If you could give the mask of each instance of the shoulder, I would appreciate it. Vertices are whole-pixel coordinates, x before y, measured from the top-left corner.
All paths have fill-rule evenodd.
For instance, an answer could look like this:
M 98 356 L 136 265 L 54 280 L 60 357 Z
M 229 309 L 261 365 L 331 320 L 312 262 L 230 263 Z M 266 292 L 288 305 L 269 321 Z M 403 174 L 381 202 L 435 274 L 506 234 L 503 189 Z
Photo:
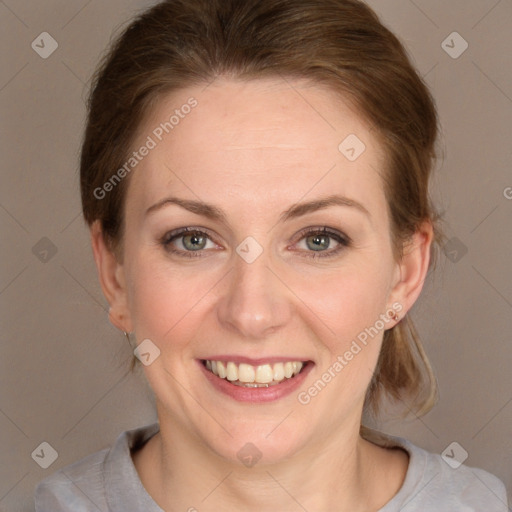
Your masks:
M 36 512 L 58 512 L 72 510 L 76 512 L 108 511 L 112 509 L 128 510 L 127 503 L 141 503 L 148 505 L 151 501 L 145 493 L 139 480 L 130 455 L 131 450 L 142 444 L 158 431 L 159 427 L 158 423 L 129 431 L 122 432 L 111 447 L 94 453 L 60 469 L 40 482 L 35 488 L 35 498 Z M 146 510 L 154 510 L 147 505 Z
M 92 511 L 107 511 L 108 508 L 103 490 L 103 464 L 110 449 L 104 449 L 88 456 L 72 464 L 60 469 L 39 483 L 35 490 L 35 496 L 36 512 L 57 512 L 67 510 L 71 510 L 79 512 Z
M 424 486 L 423 500 L 426 504 L 439 505 L 444 504 L 461 507 L 469 511 L 508 512 L 508 501 L 505 486 L 498 478 L 485 470 L 461 464 L 452 456 L 443 456 L 426 451 L 416 446 L 411 444 L 411 449 L 425 458 L 425 472 L 421 482 Z
M 397 494 L 380 512 L 392 512 L 403 509 L 409 512 L 437 510 L 448 510 L 470 512 L 508 512 L 508 503 L 506 490 L 504 484 L 495 476 L 484 470 L 461 464 L 456 459 L 456 454 L 451 451 L 443 456 L 425 450 L 402 438 L 382 435 L 388 440 L 379 444 L 387 446 L 399 446 L 409 454 L 409 465 L 406 476 L 401 488 Z

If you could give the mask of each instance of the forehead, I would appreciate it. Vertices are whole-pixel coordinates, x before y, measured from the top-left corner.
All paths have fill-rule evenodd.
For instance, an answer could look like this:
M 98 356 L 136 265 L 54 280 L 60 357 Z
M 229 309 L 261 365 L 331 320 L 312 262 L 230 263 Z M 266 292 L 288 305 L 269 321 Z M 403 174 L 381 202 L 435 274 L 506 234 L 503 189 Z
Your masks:
M 256 210 L 298 201 L 307 194 L 309 199 L 319 196 L 339 192 L 362 202 L 372 203 L 381 209 L 383 205 L 382 181 L 379 175 L 383 166 L 384 155 L 367 122 L 350 104 L 328 89 L 304 81 L 270 80 L 236 81 L 220 79 L 207 86 L 195 86 L 162 96 L 141 125 L 134 148 L 138 148 L 151 139 L 153 148 L 141 160 L 132 176 L 128 196 L 141 206 L 158 201 L 167 192 L 180 193 L 190 199 L 200 199 L 219 204 L 237 200 L 236 206 L 251 205 Z

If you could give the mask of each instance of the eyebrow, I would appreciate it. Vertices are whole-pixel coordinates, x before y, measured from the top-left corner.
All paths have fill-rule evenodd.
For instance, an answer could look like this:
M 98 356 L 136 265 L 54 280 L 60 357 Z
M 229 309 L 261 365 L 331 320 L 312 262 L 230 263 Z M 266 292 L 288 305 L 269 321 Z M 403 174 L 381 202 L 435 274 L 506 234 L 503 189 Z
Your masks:
M 333 195 L 326 197 L 302 203 L 298 203 L 281 213 L 279 218 L 279 222 L 283 222 L 288 220 L 297 218 L 313 212 L 335 206 L 352 207 L 371 218 L 369 211 L 360 203 L 352 199 L 337 195 Z M 188 200 L 175 197 L 168 197 L 156 203 L 146 210 L 146 215 L 151 214 L 171 204 L 177 205 L 191 212 L 226 225 L 228 224 L 226 214 L 219 208 L 213 205 L 200 201 Z

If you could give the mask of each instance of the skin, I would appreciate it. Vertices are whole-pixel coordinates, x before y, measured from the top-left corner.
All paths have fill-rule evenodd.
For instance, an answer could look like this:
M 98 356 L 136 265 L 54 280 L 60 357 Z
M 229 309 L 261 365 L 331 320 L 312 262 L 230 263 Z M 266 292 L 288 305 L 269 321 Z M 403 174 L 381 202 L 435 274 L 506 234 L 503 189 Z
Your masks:
M 426 222 L 410 241 L 400 262 L 394 258 L 387 205 L 380 170 L 385 159 L 377 138 L 363 118 L 348 103 L 327 89 L 301 81 L 263 80 L 244 82 L 223 78 L 206 87 L 192 87 L 163 97 L 141 126 L 134 147 L 140 147 L 155 128 L 193 95 L 199 105 L 139 163 L 129 179 L 122 254 L 117 257 L 106 248 L 98 221 L 91 226 L 92 245 L 103 291 L 110 305 L 110 320 L 120 329 L 133 333 L 138 343 L 149 337 L 162 353 L 144 372 L 156 396 L 160 432 L 132 457 L 148 494 L 165 510 L 246 510 L 371 511 L 378 510 L 398 492 L 407 471 L 408 457 L 402 450 L 381 448 L 358 436 L 365 394 L 378 358 L 382 331 L 307 405 L 299 404 L 296 392 L 275 402 L 263 404 L 240 403 L 216 391 L 200 371 L 196 361 L 215 354 L 237 354 L 252 357 L 289 356 L 295 360 L 312 360 L 315 365 L 298 391 L 307 390 L 366 327 L 372 326 L 395 302 L 402 306 L 402 316 L 410 309 L 420 293 L 428 266 L 432 227 Z M 184 227 L 202 228 L 212 234 L 198 259 L 170 254 L 159 241 L 167 232 Z M 297 203 L 330 196 L 335 193 L 359 202 L 367 213 L 353 206 L 333 206 L 282 222 L 279 214 Z M 146 209 L 170 196 L 211 203 L 226 212 L 226 225 L 170 204 L 146 216 Z M 353 242 L 331 258 L 312 258 L 307 255 L 331 253 L 339 243 L 330 237 L 321 252 L 306 237 L 297 236 L 301 229 L 326 227 L 349 236 Z M 354 134 L 366 144 L 365 152 L 352 163 L 337 148 L 349 134 Z M 250 265 L 236 253 L 237 246 L 249 235 L 258 241 L 264 252 Z M 263 455 L 256 465 L 248 469 L 238 460 L 237 452 L 250 441 Z M 184 240 L 177 238 L 171 246 L 186 251 Z

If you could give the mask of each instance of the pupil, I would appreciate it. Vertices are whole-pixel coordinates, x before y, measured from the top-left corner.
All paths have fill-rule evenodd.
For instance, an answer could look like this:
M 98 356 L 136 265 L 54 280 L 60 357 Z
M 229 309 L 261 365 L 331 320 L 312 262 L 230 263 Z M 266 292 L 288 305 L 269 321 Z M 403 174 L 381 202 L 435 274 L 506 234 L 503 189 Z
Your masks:
M 185 241 L 188 238 L 190 238 L 191 245 L 193 246 L 189 247 L 193 250 L 199 250 L 202 248 L 200 247 L 196 247 L 198 246 L 193 244 L 201 244 L 203 237 L 200 235 L 188 235 L 188 237 L 185 237 Z
M 328 237 L 324 235 L 315 235 L 311 237 L 316 248 L 324 248 L 329 245 L 328 240 Z M 324 242 L 322 247 L 322 241 Z

